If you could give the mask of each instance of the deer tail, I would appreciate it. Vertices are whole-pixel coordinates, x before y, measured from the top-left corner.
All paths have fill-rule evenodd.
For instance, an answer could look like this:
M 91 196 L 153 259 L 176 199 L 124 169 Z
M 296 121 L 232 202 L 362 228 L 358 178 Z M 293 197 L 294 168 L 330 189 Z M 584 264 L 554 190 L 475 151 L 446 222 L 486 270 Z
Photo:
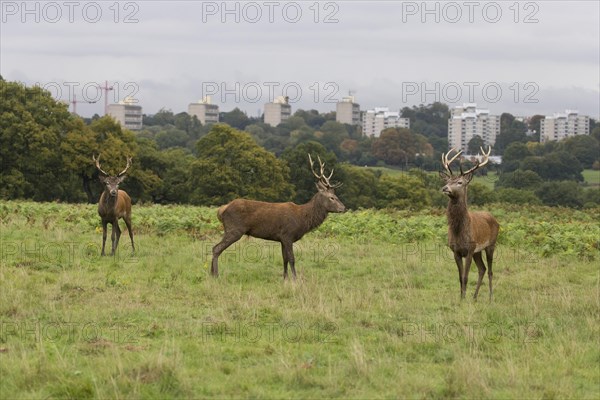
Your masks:
M 219 221 L 223 222 L 222 217 L 222 216 L 224 212 L 228 206 L 228 204 L 220 207 L 217 212 L 217 216 L 219 220 Z

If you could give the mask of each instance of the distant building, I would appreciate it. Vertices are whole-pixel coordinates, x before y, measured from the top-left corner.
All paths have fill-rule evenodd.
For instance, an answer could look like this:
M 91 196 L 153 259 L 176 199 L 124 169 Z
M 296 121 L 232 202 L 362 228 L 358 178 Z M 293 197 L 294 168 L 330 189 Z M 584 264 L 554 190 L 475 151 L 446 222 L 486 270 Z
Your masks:
M 448 125 L 448 137 L 449 147 L 464 151 L 466 153 L 468 150 L 468 144 L 472 138 L 476 135 L 480 136 L 486 146 L 494 146 L 496 138 L 500 133 L 500 115 L 491 115 L 488 109 L 478 109 L 475 103 L 466 103 L 462 106 L 458 106 L 452 109 Z
M 578 110 L 566 110 L 565 113 L 556 113 L 552 116 L 547 116 L 540 121 L 540 141 L 543 143 L 549 141 L 558 141 L 577 135 L 589 135 L 590 131 L 590 125 L 589 116 L 579 115 Z
M 134 104 L 134 100 L 128 97 L 116 104 L 112 104 L 108 105 L 107 113 L 120 123 L 121 127 L 131 130 L 142 130 L 142 106 Z
M 360 110 L 360 105 L 354 102 L 354 96 L 343 97 L 342 101 L 337 103 L 336 108 L 336 121 L 340 123 L 348 124 L 353 125 L 361 125 Z
M 392 112 L 386 107 L 377 107 L 373 109 L 365 111 L 363 114 L 362 124 L 363 134 L 367 136 L 379 137 L 383 130 L 389 128 L 410 128 L 410 120 L 407 118 L 401 118 L 399 112 Z
M 219 121 L 219 106 L 215 104 L 211 104 L 211 99 L 209 95 L 196 103 L 190 103 L 188 107 L 188 114 L 191 116 L 196 116 L 202 125 L 218 123 Z
M 273 102 L 265 104 L 264 115 L 264 123 L 275 127 L 284 121 L 288 119 L 291 115 L 291 107 L 288 103 L 288 97 L 280 96 L 273 100 Z

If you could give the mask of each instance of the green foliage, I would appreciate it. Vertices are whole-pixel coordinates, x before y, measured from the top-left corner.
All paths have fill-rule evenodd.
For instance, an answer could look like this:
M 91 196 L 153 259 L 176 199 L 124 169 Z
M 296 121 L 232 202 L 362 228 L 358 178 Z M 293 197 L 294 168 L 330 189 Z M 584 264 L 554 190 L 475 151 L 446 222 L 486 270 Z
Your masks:
M 372 146 L 372 155 L 390 165 L 407 165 L 414 162 L 418 154 L 433 156 L 433 149 L 424 136 L 412 132 L 411 130 L 403 128 L 388 128 L 383 131 L 379 137 L 374 139 Z
M 480 148 L 482 148 L 485 144 L 482 138 L 478 135 L 474 135 L 468 144 L 468 154 L 477 154 L 480 152 Z
M 435 102 L 428 105 L 413 106 L 412 108 L 404 107 L 401 111 L 401 116 L 405 118 L 409 118 L 411 130 L 416 133 L 425 136 L 436 152 L 442 152 L 447 151 L 448 147 L 447 137 L 448 127 L 448 121 L 450 114 L 448 106 L 442 103 Z
M 499 135 L 497 135 L 494 147 L 494 153 L 498 155 L 503 155 L 505 150 L 512 144 L 520 142 L 525 144 L 529 139 L 526 134 L 527 130 L 527 126 L 525 123 L 518 121 L 510 113 L 503 113 L 501 116 L 501 130 Z
M 533 191 L 529 190 L 519 189 L 509 187 L 507 188 L 503 188 L 496 190 L 495 195 L 495 199 L 497 202 L 520 205 L 540 205 L 542 204 L 540 200 Z
M 583 197 L 582 190 L 577 182 L 569 181 L 564 181 L 560 182 L 545 182 L 534 192 L 544 205 L 553 206 L 558 206 L 579 208 L 583 206 Z
M 468 198 L 469 204 L 478 205 L 482 205 L 493 202 L 495 199 L 495 193 L 486 185 L 476 182 L 472 182 L 468 188 Z
M 245 113 L 236 107 L 232 111 L 228 112 L 221 112 L 219 118 L 220 123 L 225 123 L 232 127 L 243 131 L 246 127 L 248 125 L 252 122 Z
M 503 173 L 499 175 L 499 179 L 496 183 L 496 188 L 508 188 L 523 189 L 534 190 L 540 186 L 543 181 L 541 177 L 535 172 L 530 170 L 517 170 L 513 172 Z
M 247 133 L 239 131 L 224 124 L 217 124 L 212 126 L 210 133 L 197 142 L 198 159 L 192 163 L 189 180 L 191 189 L 190 200 L 193 204 L 223 204 L 239 197 L 268 201 L 280 201 L 289 200 L 293 194 L 293 188 L 289 181 L 289 170 L 286 164 L 264 149 L 257 145 Z
M 36 86 L 26 87 L 19 83 L 0 81 L 0 162 L 2 169 L 0 176 L 0 197 L 5 198 L 31 198 L 37 200 L 49 200 L 63 197 L 65 186 L 61 183 L 65 176 L 61 158 L 60 143 L 67 125 L 71 117 L 65 104 L 57 103 L 48 92 Z
M 346 164 L 341 164 L 338 170 L 339 174 L 344 185 L 337 190 L 338 196 L 348 209 L 373 208 L 378 205 L 378 196 L 380 192 L 378 189 L 378 183 L 382 173 L 373 171 L 371 168 L 367 169 L 363 167 L 357 167 Z
M 595 137 L 587 135 L 576 135 L 560 142 L 561 148 L 566 152 L 574 156 L 584 168 L 591 168 L 594 162 L 600 159 L 600 146 L 599 142 Z
M 319 172 L 318 157 L 324 162 L 326 171 L 330 171 L 334 168 L 334 175 L 331 179 L 332 184 L 337 181 L 345 182 L 348 179 L 336 169 L 336 159 L 335 154 L 329 152 L 319 143 L 311 141 L 300 144 L 293 148 L 289 148 L 281 155 L 281 159 L 287 163 L 290 173 L 290 182 L 294 185 L 296 194 L 294 200 L 297 204 L 303 204 L 310 200 L 316 192 L 316 179 L 311 171 L 308 159 L 308 153 L 313 159 L 315 171 Z

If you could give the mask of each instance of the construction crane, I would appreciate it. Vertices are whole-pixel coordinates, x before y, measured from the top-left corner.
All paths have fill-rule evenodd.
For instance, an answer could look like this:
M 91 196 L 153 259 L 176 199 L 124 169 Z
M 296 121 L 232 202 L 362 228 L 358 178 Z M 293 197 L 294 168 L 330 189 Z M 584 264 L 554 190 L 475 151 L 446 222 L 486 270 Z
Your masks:
M 100 86 L 100 89 L 104 91 L 104 96 L 105 104 L 104 111 L 104 115 L 107 115 L 108 113 L 108 92 L 112 90 L 114 90 L 113 86 L 108 87 L 108 81 L 105 81 L 105 83 L 104 87 Z
M 73 114 L 77 114 L 76 108 L 77 104 L 82 102 L 90 104 L 96 103 L 98 101 L 86 101 L 88 100 L 82 101 L 78 101 L 76 98 L 76 94 L 73 94 L 73 100 L 70 102 L 73 106 Z

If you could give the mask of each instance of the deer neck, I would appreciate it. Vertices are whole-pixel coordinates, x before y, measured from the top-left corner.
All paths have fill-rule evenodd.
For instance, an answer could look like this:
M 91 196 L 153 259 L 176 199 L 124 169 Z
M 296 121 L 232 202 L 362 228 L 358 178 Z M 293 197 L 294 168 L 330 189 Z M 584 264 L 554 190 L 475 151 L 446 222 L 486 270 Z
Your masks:
M 450 198 L 447 209 L 447 216 L 449 229 L 455 236 L 470 232 L 470 218 L 467 206 L 467 198 L 466 192 L 454 198 Z
M 321 225 L 328 215 L 328 211 L 321 205 L 319 203 L 317 199 L 318 193 L 307 203 L 301 206 L 302 210 L 303 222 L 305 223 L 305 227 L 307 231 L 311 231 Z
M 102 195 L 100 203 L 101 203 L 101 207 L 105 213 L 111 212 L 115 207 L 117 203 L 119 193 L 117 190 L 117 195 L 113 197 L 108 190 L 105 190 Z

